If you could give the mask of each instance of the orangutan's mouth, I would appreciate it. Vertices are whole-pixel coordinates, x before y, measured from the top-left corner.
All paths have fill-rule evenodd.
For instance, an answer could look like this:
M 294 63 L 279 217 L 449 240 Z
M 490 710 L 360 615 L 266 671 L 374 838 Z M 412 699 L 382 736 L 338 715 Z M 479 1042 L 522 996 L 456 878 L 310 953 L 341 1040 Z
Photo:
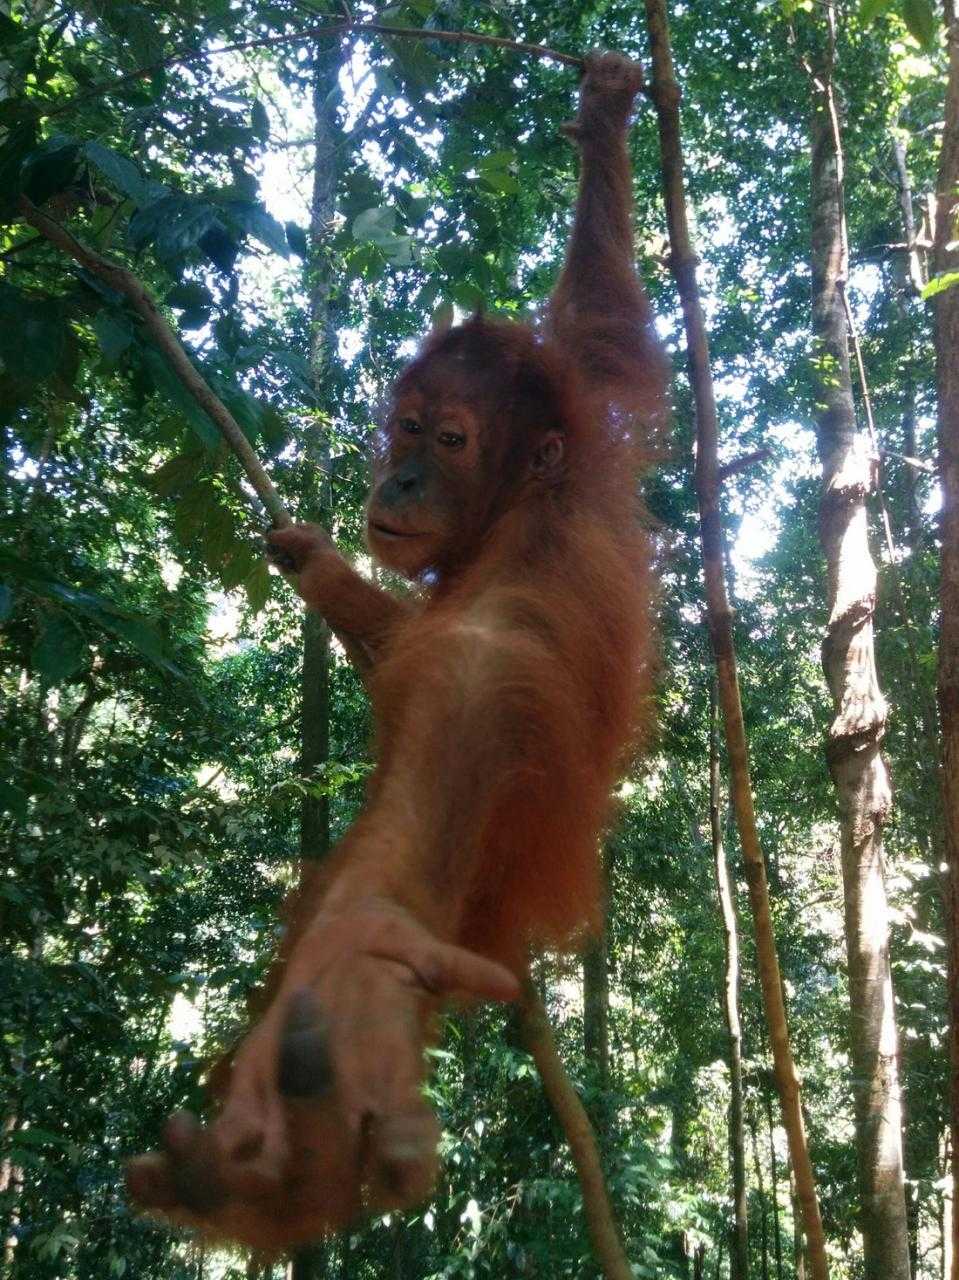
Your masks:
M 371 521 L 369 526 L 377 535 L 391 539 L 406 539 L 426 536 L 422 532 L 404 530 L 392 528 L 379 522 Z

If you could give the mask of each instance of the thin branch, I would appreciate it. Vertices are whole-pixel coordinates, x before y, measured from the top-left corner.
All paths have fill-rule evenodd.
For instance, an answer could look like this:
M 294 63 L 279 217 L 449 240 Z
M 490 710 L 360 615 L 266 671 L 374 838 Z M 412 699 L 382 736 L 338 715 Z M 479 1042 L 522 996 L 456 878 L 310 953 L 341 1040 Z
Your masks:
M 936 466 L 930 461 L 884 448 L 880 448 L 879 452 L 881 457 L 891 457 L 916 470 L 932 475 L 936 475 Z
M 349 32 L 361 34 L 365 32 L 386 36 L 453 43 L 466 43 L 507 50 L 580 68 L 585 64 L 582 57 L 561 52 L 539 44 L 519 41 L 478 32 L 402 27 L 363 21 L 352 21 L 330 15 L 333 20 L 326 24 L 265 37 L 257 37 L 212 48 L 182 49 L 167 57 L 139 67 L 107 83 L 98 85 L 41 114 L 47 118 L 58 116 L 89 100 L 114 93 L 124 85 L 158 71 L 223 54 L 276 47 L 301 41 L 312 41 Z
M 772 455 L 772 451 L 767 447 L 763 447 L 746 454 L 720 467 L 718 473 L 718 479 L 720 483 L 760 462 L 768 460 Z
M 39 235 L 28 238 L 15 244 L 0 254 L 0 261 L 7 261 L 22 252 L 30 249 L 42 243 L 44 238 Z
M 536 1065 L 545 1095 L 568 1141 L 582 1191 L 585 1216 L 596 1259 L 606 1280 L 633 1280 L 634 1275 L 623 1246 L 609 1199 L 594 1131 L 584 1107 L 565 1070 L 552 1033 L 546 1010 L 531 981 L 527 980 L 520 1003 L 523 1040 Z
M 81 242 L 64 226 L 40 210 L 26 196 L 20 196 L 19 207 L 22 215 L 40 234 L 127 299 L 170 364 L 173 372 L 215 424 L 240 462 L 253 488 L 277 527 L 289 526 L 291 518 L 273 484 L 236 420 L 197 371 L 177 336 L 143 283 L 128 269 L 104 257 Z

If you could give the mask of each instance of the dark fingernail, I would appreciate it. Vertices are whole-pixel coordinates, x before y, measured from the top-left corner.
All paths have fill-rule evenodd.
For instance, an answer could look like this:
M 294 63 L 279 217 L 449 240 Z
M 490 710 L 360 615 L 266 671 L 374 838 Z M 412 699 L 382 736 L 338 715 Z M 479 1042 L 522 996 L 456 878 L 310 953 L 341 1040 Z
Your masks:
M 329 1093 L 333 1084 L 333 1074 L 329 1056 L 324 1015 L 310 991 L 298 992 L 291 1002 L 281 1040 L 278 1079 L 280 1094 L 291 1099 L 316 1100 Z

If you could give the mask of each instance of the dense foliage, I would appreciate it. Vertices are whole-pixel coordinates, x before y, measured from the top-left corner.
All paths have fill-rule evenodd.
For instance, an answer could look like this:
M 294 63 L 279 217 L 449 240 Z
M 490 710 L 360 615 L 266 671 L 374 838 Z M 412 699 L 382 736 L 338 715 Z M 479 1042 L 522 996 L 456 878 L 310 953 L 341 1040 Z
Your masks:
M 137 3 L 0 2 L 0 602 L 1 1080 L 0 1204 L 6 1273 L 19 1280 L 260 1274 L 259 1264 L 201 1247 L 132 1214 L 121 1189 L 122 1159 L 151 1145 L 167 1112 L 200 1103 L 204 1063 L 235 1034 L 275 938 L 277 905 L 295 877 L 299 802 L 307 786 L 329 795 L 334 835 L 357 809 L 368 764 L 368 716 L 358 682 L 336 649 L 330 688 L 330 757 L 317 785 L 298 771 L 300 613 L 260 556 L 259 519 L 236 464 L 124 300 L 37 235 L 20 217 L 21 194 L 136 271 L 179 327 L 196 366 L 231 408 L 292 508 L 308 518 L 322 505 L 316 459 L 326 466 L 336 538 L 358 553 L 367 443 L 388 378 L 439 309 L 527 311 L 543 299 L 556 272 L 574 190 L 573 159 L 557 128 L 570 112 L 575 78 L 567 67 L 480 45 L 327 33 L 337 9 L 313 0 L 156 0 Z M 765 451 L 725 484 L 731 583 L 761 828 L 834 1275 L 854 1278 L 859 1268 L 841 894 L 834 799 L 822 745 L 830 710 L 817 655 L 824 622 L 809 336 L 808 72 L 824 37 L 816 4 L 711 2 L 671 12 L 688 164 L 727 460 Z M 546 959 L 539 968 L 568 1066 L 598 1126 L 613 1197 L 637 1276 L 727 1274 L 730 1206 L 722 938 L 708 827 L 709 664 L 696 536 L 690 398 L 682 369 L 679 314 L 667 268 L 654 119 L 644 110 L 634 130 L 638 251 L 664 339 L 677 358 L 673 439 L 646 492 L 660 544 L 662 662 L 658 740 L 623 786 L 621 823 L 607 842 L 611 921 L 601 957 L 610 991 L 582 993 L 581 961 Z M 897 794 L 888 847 L 915 1275 L 940 1276 L 944 1212 L 945 1017 L 934 776 L 935 490 L 931 473 L 933 389 L 928 317 L 909 272 L 892 144 L 903 143 L 918 213 L 933 183 L 943 95 L 935 13 L 921 0 L 840 9 L 838 79 L 844 111 L 853 297 L 874 402 L 893 555 L 874 511 L 880 583 L 878 670 L 892 707 L 887 744 Z M 445 1175 L 433 1202 L 418 1214 L 376 1221 L 311 1264 L 338 1276 L 595 1276 L 573 1166 L 509 1017 L 495 1013 L 450 1019 L 432 1086 L 444 1125 Z M 750 1245 L 756 1274 L 794 1277 L 802 1268 L 748 928 L 743 958 Z M 396 26 L 483 31 L 575 52 L 603 44 L 644 56 L 641 13 L 622 0 L 506 5 L 493 0 L 402 0 L 380 18 Z M 310 217 L 315 109 L 334 120 L 336 217 L 319 234 Z M 338 356 L 316 380 L 308 311 L 321 277 Z M 590 1026 L 608 1021 L 608 1056 Z

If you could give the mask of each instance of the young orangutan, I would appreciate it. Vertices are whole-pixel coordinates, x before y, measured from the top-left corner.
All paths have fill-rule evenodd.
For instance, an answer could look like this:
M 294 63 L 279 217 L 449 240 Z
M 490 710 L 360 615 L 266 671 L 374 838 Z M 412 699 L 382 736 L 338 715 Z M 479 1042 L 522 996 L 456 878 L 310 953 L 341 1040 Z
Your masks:
M 363 1210 L 405 1206 L 428 1194 L 435 1173 L 437 1126 L 420 1093 L 431 1015 L 449 997 L 512 999 L 530 947 L 568 946 L 597 923 L 599 911 L 598 835 L 607 817 L 611 788 L 642 725 L 650 670 L 648 553 L 634 486 L 651 428 L 662 414 L 665 368 L 633 264 L 627 127 L 642 73 L 624 56 L 590 56 L 570 134 L 581 150 L 581 187 L 566 261 L 541 331 L 482 317 L 431 335 L 394 388 L 368 506 L 368 545 L 382 563 L 424 583 L 425 604 L 402 603 L 359 577 L 317 526 L 297 526 L 269 534 L 273 555 L 299 574 L 298 591 L 370 662 L 369 685 L 377 726 L 377 766 L 365 811 L 297 899 L 268 1009 L 234 1055 L 219 1114 L 208 1129 L 182 1114 L 167 1124 L 164 1152 L 131 1164 L 129 1183 L 138 1202 L 214 1235 L 279 1249 L 344 1225 Z

